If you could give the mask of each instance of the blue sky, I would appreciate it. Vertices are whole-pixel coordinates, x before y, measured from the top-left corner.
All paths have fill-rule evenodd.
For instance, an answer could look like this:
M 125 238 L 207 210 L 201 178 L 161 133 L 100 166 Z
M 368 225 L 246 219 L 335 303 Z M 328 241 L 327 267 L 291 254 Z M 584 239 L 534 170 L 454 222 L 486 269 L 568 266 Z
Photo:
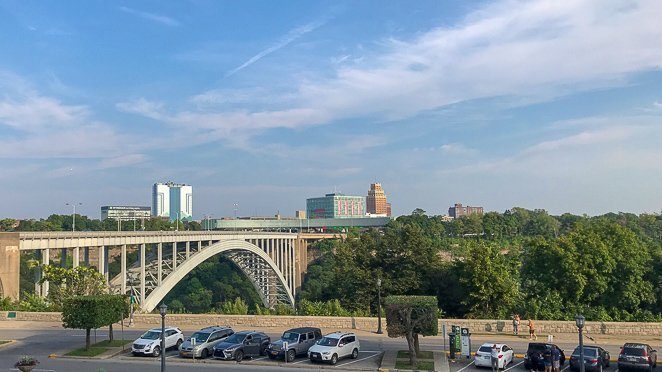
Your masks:
M 232 215 L 235 202 L 241 215 L 291 214 L 305 207 L 305 198 L 336 190 L 349 194 L 366 195 L 370 182 L 381 181 L 397 215 L 407 213 L 418 207 L 440 215 L 455 201 L 501 211 L 515 206 L 546 209 L 553 213 L 658 212 L 662 211 L 662 3 L 657 0 L 497 1 L 203 1 L 78 1 L 56 2 L 0 0 L 0 215 L 22 218 L 69 212 L 65 202 L 83 202 L 82 213 L 98 217 L 100 205 L 149 204 L 151 183 L 171 180 L 194 185 L 194 217 Z

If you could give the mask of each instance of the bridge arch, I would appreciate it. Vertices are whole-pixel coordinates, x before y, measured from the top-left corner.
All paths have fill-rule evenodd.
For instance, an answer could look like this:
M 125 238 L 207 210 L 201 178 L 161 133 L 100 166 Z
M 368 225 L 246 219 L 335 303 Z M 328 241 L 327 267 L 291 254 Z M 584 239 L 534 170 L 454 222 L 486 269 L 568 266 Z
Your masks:
M 286 302 L 294 307 L 294 299 L 291 289 L 287 286 L 287 282 L 274 261 L 259 247 L 245 240 L 224 240 L 215 243 L 197 252 L 184 261 L 178 264 L 175 270 L 168 275 L 162 280 L 161 285 L 156 287 L 145 299 L 145 303 L 141 306 L 144 311 L 148 312 L 152 311 L 173 288 L 192 270 L 206 260 L 216 255 L 221 254 L 228 258 L 243 271 L 252 283 L 260 296 L 265 307 L 272 307 L 277 302 Z

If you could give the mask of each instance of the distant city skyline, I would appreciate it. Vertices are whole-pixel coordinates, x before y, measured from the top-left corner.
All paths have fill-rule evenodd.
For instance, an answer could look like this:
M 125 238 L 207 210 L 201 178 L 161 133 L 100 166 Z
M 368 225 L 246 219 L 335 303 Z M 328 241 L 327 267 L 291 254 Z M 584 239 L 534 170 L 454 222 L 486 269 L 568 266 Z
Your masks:
M 0 50 L 7 51 L 0 62 L 0 217 L 43 218 L 52 213 L 71 214 L 65 203 L 82 203 L 76 211 L 98 219 L 101 205 L 150 205 L 150 186 L 157 180 L 179 180 L 195 186 L 195 216 L 232 216 L 237 203 L 239 215 L 291 215 L 305 208 L 305 199 L 336 191 L 366 196 L 366 186 L 378 181 L 384 186 L 395 217 L 419 208 L 440 216 L 457 202 L 502 212 L 513 207 L 592 215 L 621 211 L 637 213 L 662 211 L 662 72 L 662 4 L 655 0 L 634 0 L 626 4 L 593 0 L 481 0 L 361 1 L 329 0 L 290 3 L 242 1 L 230 7 L 218 2 L 131 2 L 130 7 L 115 3 L 75 0 L 64 2 L 0 2 Z

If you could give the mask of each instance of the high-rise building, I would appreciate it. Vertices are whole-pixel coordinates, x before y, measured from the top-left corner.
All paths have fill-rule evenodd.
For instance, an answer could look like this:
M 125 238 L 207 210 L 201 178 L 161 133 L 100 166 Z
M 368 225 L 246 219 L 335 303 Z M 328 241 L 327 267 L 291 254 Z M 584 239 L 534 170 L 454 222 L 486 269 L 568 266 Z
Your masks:
M 366 199 L 366 208 L 367 214 L 373 215 L 386 216 L 391 216 L 391 205 L 387 202 L 387 198 L 382 187 L 380 183 L 372 183 Z
M 366 214 L 366 198 L 361 196 L 350 196 L 337 193 L 331 193 L 324 196 L 325 197 L 311 198 L 307 199 L 307 203 L 306 214 L 309 219 L 319 218 L 349 218 L 364 217 Z
M 150 207 L 144 206 L 101 206 L 101 220 L 112 219 L 125 221 L 147 219 L 151 218 L 151 212 Z
M 483 207 L 461 206 L 463 205 L 457 202 L 454 206 L 449 208 L 449 216 L 454 218 L 458 218 L 464 216 L 474 214 L 483 214 Z
M 154 183 L 152 193 L 152 215 L 156 217 L 166 217 L 173 221 L 179 219 L 192 220 L 192 186 L 184 184 L 176 184 L 172 182 L 166 183 Z

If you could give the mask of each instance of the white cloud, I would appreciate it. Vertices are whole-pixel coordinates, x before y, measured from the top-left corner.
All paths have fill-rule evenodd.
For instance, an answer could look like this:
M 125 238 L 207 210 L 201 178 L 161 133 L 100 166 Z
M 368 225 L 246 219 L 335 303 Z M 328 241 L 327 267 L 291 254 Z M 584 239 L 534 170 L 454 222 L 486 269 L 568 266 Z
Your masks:
M 655 0 L 638 0 L 626 4 L 591 0 L 565 1 L 548 0 L 526 1 L 504 0 L 476 11 L 454 26 L 436 28 L 409 40 L 386 40 L 383 49 L 365 57 L 361 65 L 340 64 L 331 78 L 315 77 L 309 74 L 297 84 L 298 88 L 289 97 L 289 102 L 276 108 L 263 107 L 241 110 L 230 110 L 220 107 L 214 112 L 212 105 L 206 105 L 203 112 L 195 108 L 170 113 L 150 107 L 133 110 L 150 117 L 203 130 L 217 130 L 224 134 L 244 132 L 245 136 L 271 128 L 293 128 L 325 124 L 346 118 L 367 117 L 390 120 L 409 117 L 458 102 L 493 97 L 512 97 L 513 102 L 547 100 L 559 95 L 626 82 L 629 75 L 662 68 L 662 48 L 656 47 L 662 36 L 659 20 L 662 16 L 662 3 Z M 308 25 L 292 32 L 278 43 L 239 66 L 236 71 L 319 26 Z
M 174 18 L 158 14 L 142 11 L 127 7 L 123 6 L 119 7 L 119 9 L 124 12 L 130 14 L 135 15 L 142 18 L 170 26 L 179 26 L 180 22 Z
M 448 143 L 450 144 L 445 144 L 440 147 L 440 149 L 444 154 L 461 156 L 462 155 L 468 155 L 475 154 L 477 151 L 464 145 L 460 143 Z
M 328 19 L 322 19 L 296 28 L 291 30 L 279 40 L 277 42 L 253 56 L 239 66 L 233 69 L 226 74 L 226 78 L 253 64 L 269 54 L 273 53 L 286 46 L 308 33 L 313 31 L 326 23 Z

